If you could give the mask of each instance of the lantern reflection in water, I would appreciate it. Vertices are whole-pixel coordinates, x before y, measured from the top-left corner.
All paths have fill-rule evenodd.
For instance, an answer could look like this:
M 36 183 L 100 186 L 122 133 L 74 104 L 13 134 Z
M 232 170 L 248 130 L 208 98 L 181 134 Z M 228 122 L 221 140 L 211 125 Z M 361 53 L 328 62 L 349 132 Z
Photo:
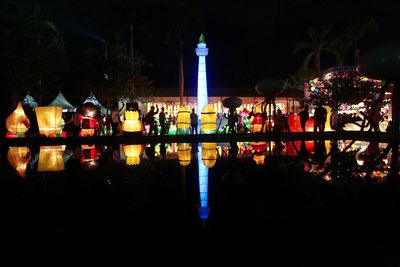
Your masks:
M 215 153 L 215 158 L 216 159 L 216 143 L 203 143 L 201 148 L 198 149 L 198 176 L 199 190 L 200 206 L 198 211 L 199 213 L 199 217 L 203 220 L 208 219 L 210 211 L 208 205 L 208 184 L 209 168 L 215 165 L 215 160 L 211 160 L 213 161 L 212 165 L 206 166 L 211 162 L 207 160 L 205 164 L 204 158 L 210 156 L 214 157 L 214 153 L 210 151 L 206 151 L 210 148 L 211 150 L 215 146 L 213 150 Z M 213 155 L 208 155 L 212 153 Z
M 56 171 L 60 171 L 64 170 L 64 159 L 63 155 L 64 155 L 65 146 L 41 146 L 40 148 L 39 157 L 38 170 L 39 172 L 43 172 L 50 171 L 48 172 Z
M 191 160 L 191 145 L 186 143 L 182 143 L 178 144 L 178 156 L 179 162 L 181 166 L 187 166 L 190 164 Z
M 35 110 L 37 118 L 39 130 L 40 134 L 48 136 L 61 136 L 62 130 L 61 125 L 62 127 L 62 107 L 58 106 L 48 106 L 46 107 L 37 107 Z
M 20 102 L 19 101 L 17 107 L 6 120 L 6 126 L 9 132 L 10 133 L 21 137 L 28 130 L 30 126 L 30 122 L 25 113 L 22 107 L 22 103 Z
M 213 105 L 209 104 L 205 106 L 204 106 L 201 113 L 201 133 L 209 134 L 216 133 L 216 121 L 217 117 L 216 116 L 216 112 Z
M 254 155 L 253 154 L 253 159 L 256 163 L 258 165 L 264 165 L 265 155 L 266 154 L 264 154 L 267 149 L 267 143 L 265 142 L 252 142 L 250 143 L 253 149 Z
M 15 168 L 17 172 L 20 177 L 25 177 L 27 165 L 29 162 L 31 158 L 31 153 L 28 147 L 10 147 L 7 154 L 7 158 L 10 164 Z
M 177 133 L 180 134 L 190 134 L 190 111 L 188 107 L 180 107 L 180 108 L 177 114 L 177 124 L 176 122 L 177 128 Z
M 202 148 L 201 146 L 202 154 L 202 161 L 205 166 L 209 168 L 211 168 L 216 164 L 217 156 L 217 144 L 215 143 L 202 143 Z
M 87 167 L 92 168 L 97 167 L 97 160 L 99 155 L 99 151 L 96 147 L 96 145 L 88 146 L 90 145 L 81 145 L 82 152 L 82 156 L 80 162 L 86 166 Z
M 142 155 L 143 151 L 143 145 L 141 144 L 136 144 L 134 145 L 123 145 L 123 150 L 126 157 L 126 165 L 131 166 L 135 166 L 140 164 L 140 156 Z

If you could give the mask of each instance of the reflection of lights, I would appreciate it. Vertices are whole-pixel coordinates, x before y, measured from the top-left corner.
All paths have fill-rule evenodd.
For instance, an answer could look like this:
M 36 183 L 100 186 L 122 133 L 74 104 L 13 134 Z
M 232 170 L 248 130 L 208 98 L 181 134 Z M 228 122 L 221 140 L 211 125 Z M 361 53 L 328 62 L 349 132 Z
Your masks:
M 203 152 L 204 152 L 203 148 L 205 144 L 203 144 L 202 147 L 199 147 L 198 152 L 198 174 L 199 190 L 200 200 L 199 215 L 201 219 L 208 219 L 209 214 L 208 201 L 208 177 L 209 171 L 205 164 L 202 164 L 201 161 L 204 163 L 203 156 L 204 158 Z
M 31 159 L 31 155 L 30 151 L 28 147 L 10 147 L 7 154 L 7 158 L 10 164 L 15 168 L 18 173 L 20 177 L 25 177 L 27 165 Z
M 143 145 L 139 144 L 135 144 L 137 145 L 123 145 L 123 150 L 126 157 L 126 165 L 131 166 L 135 166 L 140 164 L 140 157 L 143 151 Z
M 217 148 L 216 143 L 202 143 L 202 158 L 201 158 L 203 163 L 206 167 L 211 168 L 216 164 L 217 156 Z
M 41 146 L 40 149 L 39 155 L 38 170 L 39 172 L 48 171 L 59 171 L 64 170 L 64 160 L 63 156 L 65 147 L 61 146 Z
M 265 163 L 265 156 L 263 153 L 262 155 L 258 155 L 254 154 L 253 159 L 256 163 L 258 165 L 264 165 Z
M 179 162 L 181 166 L 187 166 L 190 164 L 191 158 L 191 148 L 190 144 L 182 143 L 184 144 L 178 144 L 178 156 Z

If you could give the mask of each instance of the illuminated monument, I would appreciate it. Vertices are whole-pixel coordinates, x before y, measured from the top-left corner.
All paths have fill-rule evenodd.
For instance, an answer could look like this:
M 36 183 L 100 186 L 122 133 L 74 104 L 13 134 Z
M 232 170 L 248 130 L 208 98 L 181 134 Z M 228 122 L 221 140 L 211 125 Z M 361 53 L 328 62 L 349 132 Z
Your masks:
M 206 47 L 206 43 L 205 43 L 203 34 L 201 34 L 199 39 L 199 43 L 197 44 L 196 53 L 199 58 L 198 73 L 198 77 L 197 98 L 197 111 L 195 111 L 199 114 L 204 106 L 208 104 L 207 82 L 206 67 L 206 60 L 205 58 L 208 54 L 208 48 Z

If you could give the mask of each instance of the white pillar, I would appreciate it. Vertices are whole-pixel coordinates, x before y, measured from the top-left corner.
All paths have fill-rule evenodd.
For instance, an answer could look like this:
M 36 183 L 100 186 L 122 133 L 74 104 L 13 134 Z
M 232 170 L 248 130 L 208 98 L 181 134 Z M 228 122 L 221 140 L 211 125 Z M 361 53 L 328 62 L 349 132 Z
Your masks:
M 208 49 L 206 46 L 203 35 L 201 35 L 200 38 L 198 45 L 197 43 L 196 53 L 199 58 L 198 71 L 198 75 L 197 96 L 197 109 L 196 113 L 201 117 L 200 114 L 203 107 L 208 104 L 207 80 L 206 69 L 206 60 L 205 58 L 208 54 Z

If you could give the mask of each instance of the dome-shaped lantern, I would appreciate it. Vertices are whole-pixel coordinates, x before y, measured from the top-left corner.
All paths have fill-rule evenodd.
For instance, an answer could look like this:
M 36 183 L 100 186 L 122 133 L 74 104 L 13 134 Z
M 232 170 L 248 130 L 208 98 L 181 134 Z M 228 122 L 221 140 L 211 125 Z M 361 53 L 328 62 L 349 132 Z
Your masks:
M 143 131 L 144 130 L 142 122 L 139 119 L 139 115 L 138 111 L 129 111 L 129 110 L 125 112 L 125 119 L 122 124 L 123 131 L 127 133 L 137 133 L 141 134 Z
M 228 97 L 230 98 L 225 98 L 222 103 L 223 103 L 223 106 L 230 109 L 234 109 L 239 108 L 242 104 L 242 100 L 240 98 L 236 97 Z
M 6 120 L 6 126 L 9 132 L 12 134 L 20 136 L 20 137 L 24 135 L 25 132 L 29 130 L 30 124 L 30 122 L 25 113 L 22 107 L 22 103 L 20 102 L 19 101 L 17 107 Z

